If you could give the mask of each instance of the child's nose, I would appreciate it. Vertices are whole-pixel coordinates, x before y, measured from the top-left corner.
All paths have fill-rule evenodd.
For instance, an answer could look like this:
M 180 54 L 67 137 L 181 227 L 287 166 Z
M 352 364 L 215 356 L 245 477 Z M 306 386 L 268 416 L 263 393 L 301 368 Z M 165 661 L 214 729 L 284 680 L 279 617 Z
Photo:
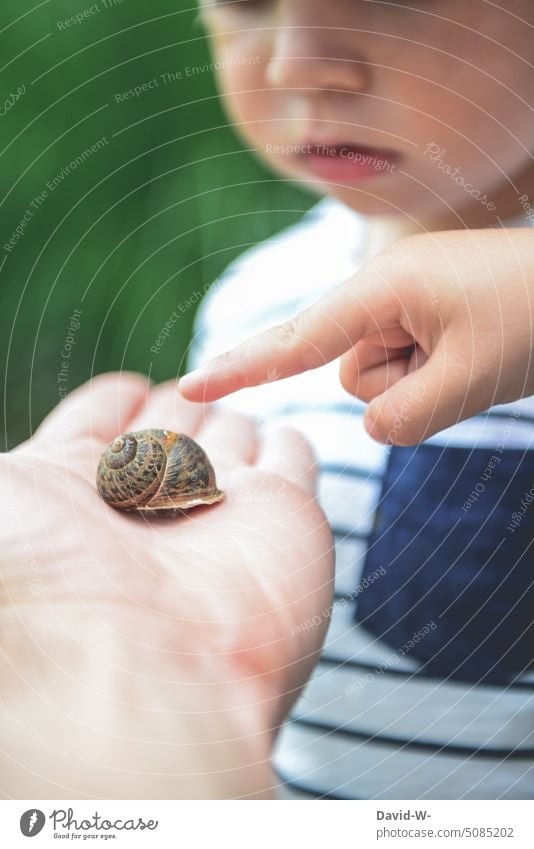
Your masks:
M 339 39 L 339 31 L 313 27 L 288 26 L 278 29 L 272 43 L 271 52 L 266 69 L 266 80 L 270 85 L 280 87 L 299 87 L 317 89 L 339 89 L 353 91 L 360 91 L 369 87 L 371 66 L 359 52 L 356 46 L 352 47 L 348 44 L 347 33 L 342 33 L 343 37 Z

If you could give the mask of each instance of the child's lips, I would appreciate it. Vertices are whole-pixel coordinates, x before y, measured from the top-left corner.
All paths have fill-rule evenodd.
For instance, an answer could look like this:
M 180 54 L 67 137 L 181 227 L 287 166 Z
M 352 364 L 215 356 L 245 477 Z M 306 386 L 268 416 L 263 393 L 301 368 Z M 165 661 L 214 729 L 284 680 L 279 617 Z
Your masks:
M 382 176 L 393 173 L 401 155 L 390 150 L 370 148 L 349 143 L 340 143 L 332 144 L 312 142 L 301 145 L 301 151 L 295 154 L 295 161 L 307 170 L 327 180 L 334 180 L 352 181 L 372 177 Z

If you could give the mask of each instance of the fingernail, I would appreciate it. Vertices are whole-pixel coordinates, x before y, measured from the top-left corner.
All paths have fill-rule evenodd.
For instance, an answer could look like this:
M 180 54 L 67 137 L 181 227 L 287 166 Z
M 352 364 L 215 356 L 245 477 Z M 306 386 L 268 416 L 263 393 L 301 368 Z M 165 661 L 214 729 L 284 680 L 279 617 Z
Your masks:
M 371 420 L 364 419 L 364 425 L 366 430 L 370 437 L 381 444 L 385 445 L 387 444 L 387 440 L 381 430 L 377 426 L 375 421 Z

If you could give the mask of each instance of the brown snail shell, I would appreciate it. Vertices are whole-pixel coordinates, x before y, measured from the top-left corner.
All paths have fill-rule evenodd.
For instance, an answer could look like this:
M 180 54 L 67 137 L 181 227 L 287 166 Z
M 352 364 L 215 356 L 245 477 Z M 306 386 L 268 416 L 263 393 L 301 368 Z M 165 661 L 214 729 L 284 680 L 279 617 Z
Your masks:
M 204 450 L 189 436 L 167 430 L 152 429 L 122 434 L 116 437 L 105 450 L 98 466 L 96 482 L 99 493 L 106 503 L 120 510 L 153 515 L 171 516 L 181 511 L 197 506 L 215 503 L 224 497 L 224 493 L 217 488 L 214 470 Z

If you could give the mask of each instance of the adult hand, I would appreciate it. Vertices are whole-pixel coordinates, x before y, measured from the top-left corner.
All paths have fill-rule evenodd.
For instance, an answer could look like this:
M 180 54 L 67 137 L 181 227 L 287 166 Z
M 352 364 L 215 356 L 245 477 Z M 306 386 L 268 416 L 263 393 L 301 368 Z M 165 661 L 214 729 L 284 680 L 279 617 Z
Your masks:
M 153 387 L 139 375 L 126 373 L 103 375 L 74 391 L 50 414 L 31 439 L 0 459 L 2 509 L 5 520 L 2 532 L 3 703 L 8 713 L 0 714 L 2 748 L 7 754 L 2 791 L 11 797 L 183 798 L 272 795 L 269 754 L 276 730 L 314 666 L 327 625 L 332 592 L 333 555 L 330 528 L 314 497 L 314 457 L 299 432 L 281 428 L 260 434 L 252 419 L 214 407 L 191 404 L 180 397 L 174 381 Z M 217 505 L 196 508 L 178 519 L 148 518 L 114 511 L 98 497 L 94 475 L 103 449 L 119 432 L 158 426 L 188 433 L 207 450 L 226 498 Z M 18 716 L 27 731 L 18 733 L 6 716 Z M 319 627 L 298 627 L 323 613 Z
M 212 401 L 241 388 L 295 375 L 340 357 L 340 378 L 345 390 L 369 403 L 364 422 L 371 436 L 387 444 L 412 445 L 495 404 L 509 402 L 534 393 L 533 341 L 534 311 L 534 233 L 526 228 L 495 231 L 467 231 L 432 233 L 402 239 L 303 312 L 219 356 L 180 380 L 179 386 L 184 397 L 194 401 Z

